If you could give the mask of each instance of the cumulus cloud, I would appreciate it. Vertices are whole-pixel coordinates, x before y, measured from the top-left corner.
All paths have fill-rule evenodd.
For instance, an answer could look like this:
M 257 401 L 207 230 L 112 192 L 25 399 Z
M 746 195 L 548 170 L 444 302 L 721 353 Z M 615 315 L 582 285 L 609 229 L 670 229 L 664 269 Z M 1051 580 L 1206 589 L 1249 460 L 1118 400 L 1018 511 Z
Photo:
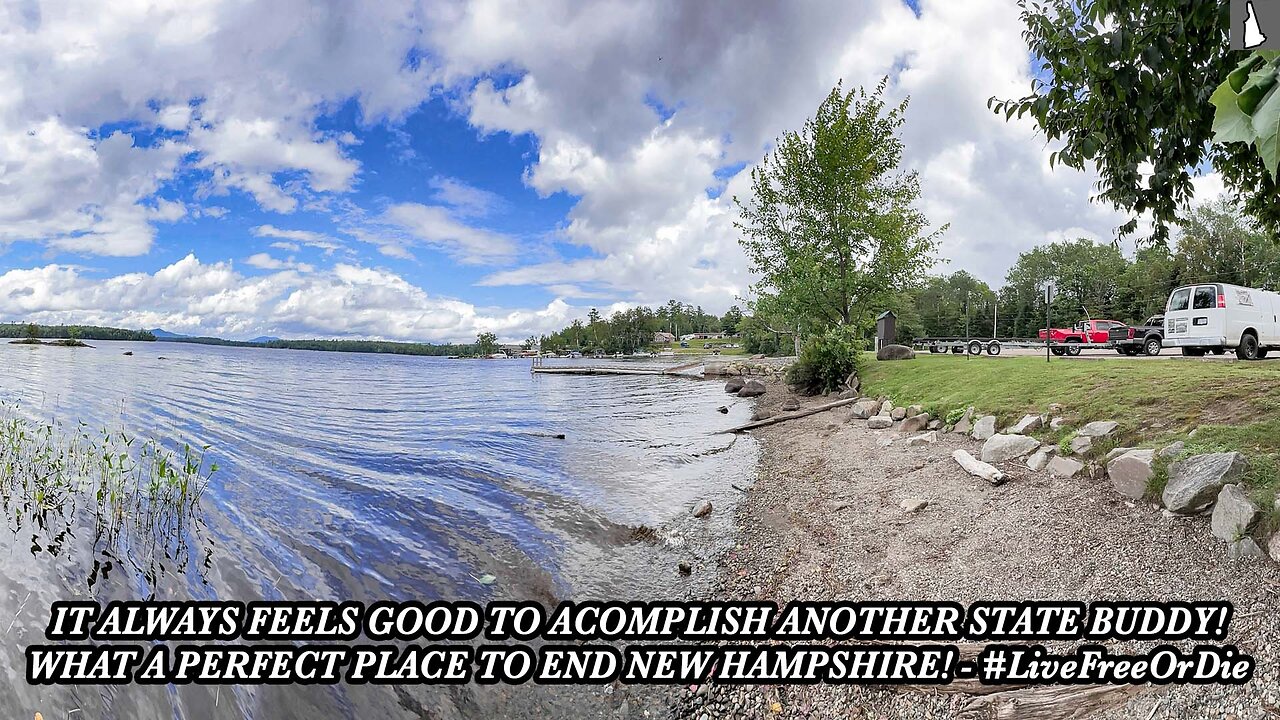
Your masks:
M 265 238 L 278 238 L 285 242 L 272 243 L 273 247 L 297 252 L 301 246 L 313 247 L 322 250 L 327 254 L 331 254 L 336 250 L 343 249 L 344 245 L 332 237 L 323 233 L 311 231 L 292 229 L 282 229 L 269 224 L 253 227 L 252 232 L 255 236 Z
M 394 272 L 342 262 L 322 272 L 262 254 L 251 257 L 246 264 L 274 271 L 249 277 L 237 271 L 230 262 L 204 263 L 192 254 L 154 273 L 131 273 L 99 279 L 74 266 L 53 264 L 35 268 L 11 270 L 0 275 L 0 298 L 6 298 L 6 314 L 10 319 L 48 323 L 84 323 L 136 328 L 160 327 L 174 332 L 229 337 L 247 337 L 266 334 L 297 338 L 326 337 L 365 337 L 407 341 L 468 342 L 480 332 L 491 331 L 511 342 L 559 328 L 584 311 L 557 298 L 542 308 L 516 309 L 482 308 L 457 299 L 434 296 Z

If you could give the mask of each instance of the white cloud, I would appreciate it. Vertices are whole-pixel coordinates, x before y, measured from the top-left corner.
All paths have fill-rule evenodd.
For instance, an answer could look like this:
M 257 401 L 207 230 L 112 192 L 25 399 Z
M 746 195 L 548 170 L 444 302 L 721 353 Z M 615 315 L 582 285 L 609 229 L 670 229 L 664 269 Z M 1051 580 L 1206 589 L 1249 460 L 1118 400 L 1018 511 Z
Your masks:
M 459 262 L 467 264 L 496 264 L 510 261 L 517 252 L 516 242 L 508 236 L 470 225 L 460 219 L 451 209 L 440 206 L 430 206 L 417 203 L 401 203 L 389 207 L 383 219 L 386 223 L 402 230 L 412 239 L 445 252 Z M 402 244 L 388 243 L 382 247 L 403 248 Z
M 302 245 L 323 250 L 327 254 L 331 254 L 336 250 L 342 249 L 344 245 L 329 235 L 312 231 L 289 229 L 281 229 L 269 224 L 253 227 L 252 232 L 256 237 L 277 238 L 288 242 L 281 242 L 273 243 L 271 247 L 297 252 Z
M 73 322 L 136 328 L 160 327 L 175 332 L 239 338 L 267 334 L 289 337 L 365 337 L 409 341 L 471 341 L 478 332 L 491 331 L 510 342 L 557 329 L 584 311 L 558 299 L 539 309 L 484 309 L 459 300 L 434 296 L 395 274 L 379 269 L 343 263 L 321 272 L 264 255 L 250 257 L 248 264 L 274 271 L 256 276 L 241 275 L 228 262 L 202 263 L 192 254 L 152 274 L 132 273 L 97 279 L 75 267 L 55 264 L 0 273 L 0 296 L 4 301 L 6 319 L 52 323 Z

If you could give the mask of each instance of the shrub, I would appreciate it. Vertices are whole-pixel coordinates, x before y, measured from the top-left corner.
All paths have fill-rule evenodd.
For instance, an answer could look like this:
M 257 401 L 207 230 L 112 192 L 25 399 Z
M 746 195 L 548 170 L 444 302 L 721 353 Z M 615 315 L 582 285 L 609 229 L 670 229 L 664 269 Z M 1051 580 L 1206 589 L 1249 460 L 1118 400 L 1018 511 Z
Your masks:
M 845 325 L 831 329 L 809 342 L 802 350 L 798 358 L 788 369 L 786 381 L 800 392 L 812 395 L 824 392 L 840 390 L 851 375 L 861 375 L 864 343 L 855 329 Z

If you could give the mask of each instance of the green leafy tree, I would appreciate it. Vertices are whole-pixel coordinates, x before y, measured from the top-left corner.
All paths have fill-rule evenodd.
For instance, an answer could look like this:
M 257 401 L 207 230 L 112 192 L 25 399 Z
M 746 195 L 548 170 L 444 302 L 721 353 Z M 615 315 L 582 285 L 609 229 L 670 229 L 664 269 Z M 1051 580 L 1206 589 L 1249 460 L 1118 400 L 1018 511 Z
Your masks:
M 887 108 L 883 98 L 884 80 L 873 91 L 833 89 L 800 131 L 783 134 L 774 150 L 751 172 L 752 196 L 746 199 L 734 198 L 741 211 L 740 242 L 760 280 L 752 287 L 771 315 L 782 318 L 792 330 L 817 333 L 829 327 L 851 325 L 861 330 L 871 323 L 877 303 L 933 264 L 933 252 L 942 229 L 929 233 L 927 217 L 914 206 L 920 195 L 917 172 L 899 170 L 904 145 L 898 135 L 908 103 Z
M 734 304 L 720 319 L 720 331 L 730 334 L 738 333 L 738 326 L 741 322 L 743 318 L 743 314 L 740 308 Z
M 1274 73 L 1255 65 L 1241 66 L 1248 53 L 1229 50 L 1229 4 L 1218 0 L 1019 0 L 1026 38 L 1038 66 L 1030 94 L 1018 99 L 988 101 L 993 110 L 1009 119 L 1030 114 L 1050 141 L 1063 145 L 1049 160 L 1082 170 L 1091 163 L 1099 171 L 1098 198 L 1134 215 L 1120 230 L 1122 236 L 1137 230 L 1137 216 L 1149 210 L 1154 220 L 1153 240 L 1163 243 L 1193 196 L 1191 171 L 1208 161 L 1218 170 L 1238 201 L 1272 235 L 1280 231 L 1280 200 L 1275 175 L 1251 143 L 1264 133 L 1274 138 L 1275 116 L 1243 128 L 1239 118 L 1222 123 L 1216 144 L 1211 97 L 1234 68 L 1231 87 L 1247 98 L 1237 109 L 1248 115 L 1261 107 L 1263 86 L 1274 97 Z M 1280 113 L 1280 102 L 1267 101 L 1264 111 Z M 1226 96 L 1217 95 L 1218 106 L 1225 106 Z M 1269 79 L 1254 78 L 1260 71 L 1269 74 Z
M 475 346 L 476 354 L 483 356 L 491 355 L 496 352 L 498 348 L 497 335 L 491 332 L 484 332 L 478 334 Z
M 27 340 L 34 341 L 38 340 L 40 336 L 40 329 L 38 325 L 34 323 L 30 323 L 26 325 L 25 332 L 25 337 Z

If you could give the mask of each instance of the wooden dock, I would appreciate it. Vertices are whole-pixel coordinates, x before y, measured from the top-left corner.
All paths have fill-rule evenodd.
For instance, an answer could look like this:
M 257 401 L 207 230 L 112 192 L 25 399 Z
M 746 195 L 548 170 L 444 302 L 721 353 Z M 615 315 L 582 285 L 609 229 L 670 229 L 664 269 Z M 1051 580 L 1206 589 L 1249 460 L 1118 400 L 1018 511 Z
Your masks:
M 692 362 L 674 366 L 660 368 L 610 365 L 545 365 L 542 358 L 534 358 L 531 367 L 531 372 L 539 374 L 590 375 L 684 375 L 685 371 L 700 367 L 704 364 L 702 359 Z

